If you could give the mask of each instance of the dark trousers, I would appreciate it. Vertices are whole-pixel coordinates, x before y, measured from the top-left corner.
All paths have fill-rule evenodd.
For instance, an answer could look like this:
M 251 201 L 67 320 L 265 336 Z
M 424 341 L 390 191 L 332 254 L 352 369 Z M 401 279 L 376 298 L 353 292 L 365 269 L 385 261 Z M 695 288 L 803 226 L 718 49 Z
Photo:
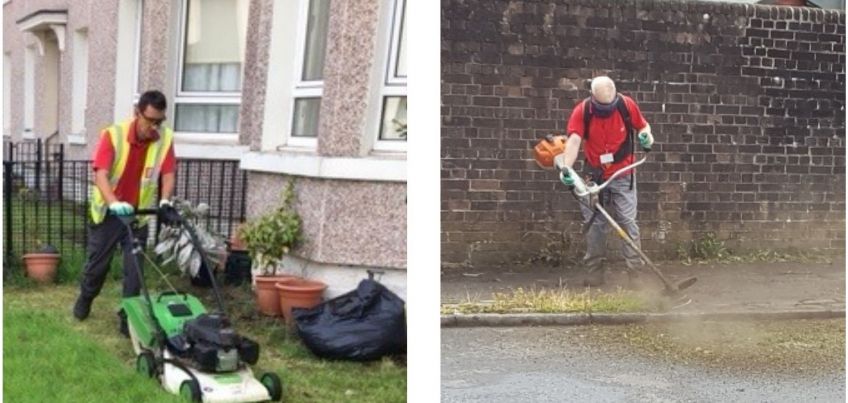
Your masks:
M 81 281 L 80 297 L 91 300 L 95 298 L 100 293 L 109 270 L 109 264 L 116 246 L 120 245 L 123 252 L 123 288 L 122 297 L 138 296 L 140 292 L 140 281 L 137 269 L 142 263 L 141 256 L 133 256 L 132 251 L 132 241 L 127 236 L 127 229 L 117 216 L 107 215 L 103 222 L 91 226 L 88 237 L 87 250 L 87 259 Z M 133 236 L 144 246 L 148 233 L 147 225 L 133 229 Z

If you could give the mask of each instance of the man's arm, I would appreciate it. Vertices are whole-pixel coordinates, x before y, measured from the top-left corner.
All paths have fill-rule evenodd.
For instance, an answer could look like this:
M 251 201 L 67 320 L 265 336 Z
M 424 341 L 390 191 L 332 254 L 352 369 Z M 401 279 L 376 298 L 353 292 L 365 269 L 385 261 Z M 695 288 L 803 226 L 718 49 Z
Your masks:
M 161 194 L 161 198 L 166 200 L 170 200 L 174 190 L 175 186 L 175 173 L 171 172 L 169 173 L 163 173 L 161 179 L 162 183 Z
M 645 124 L 644 128 L 638 129 L 637 132 L 641 134 L 642 133 L 651 133 L 651 128 L 650 126 L 646 121 Z
M 572 167 L 578 156 L 580 147 L 582 140 L 581 136 L 575 133 L 571 133 L 568 138 L 566 142 L 565 151 L 565 165 L 568 167 Z
M 95 172 L 95 184 L 100 191 L 108 205 L 119 201 L 112 190 L 111 187 L 108 176 L 108 171 L 104 169 L 96 169 Z
M 171 200 L 175 186 L 176 158 L 173 144 L 171 144 L 168 149 L 162 165 L 161 174 L 161 200 Z

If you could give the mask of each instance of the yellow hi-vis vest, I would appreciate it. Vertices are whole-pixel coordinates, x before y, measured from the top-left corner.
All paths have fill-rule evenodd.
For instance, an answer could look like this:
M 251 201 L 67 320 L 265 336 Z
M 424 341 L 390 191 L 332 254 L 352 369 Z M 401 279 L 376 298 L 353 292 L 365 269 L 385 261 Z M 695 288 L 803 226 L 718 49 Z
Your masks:
M 143 172 L 140 181 L 140 187 L 138 203 L 138 209 L 149 209 L 155 207 L 161 166 L 166 157 L 168 148 L 172 145 L 173 133 L 170 128 L 163 127 L 158 140 L 149 144 L 147 151 Z M 131 119 L 112 126 L 107 129 L 115 153 L 112 165 L 108 175 L 111 188 L 115 190 L 125 168 L 130 149 L 129 136 L 130 126 L 134 120 Z M 90 210 L 91 218 L 95 224 L 101 223 L 104 219 L 108 210 L 108 206 L 98 187 L 92 182 L 91 189 Z M 138 220 L 142 224 L 146 223 L 148 216 L 139 216 Z

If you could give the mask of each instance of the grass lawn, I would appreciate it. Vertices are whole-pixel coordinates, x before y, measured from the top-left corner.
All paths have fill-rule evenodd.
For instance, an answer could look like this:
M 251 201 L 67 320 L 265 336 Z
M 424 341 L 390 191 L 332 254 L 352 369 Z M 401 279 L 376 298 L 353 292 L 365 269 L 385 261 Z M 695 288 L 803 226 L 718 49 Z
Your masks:
M 130 342 L 118 333 L 116 314 L 120 292 L 120 281 L 108 280 L 100 296 L 95 301 L 90 318 L 80 323 L 73 318 L 70 311 L 78 290 L 76 285 L 4 287 L 4 394 L 7 401 L 22 402 L 117 402 L 165 402 L 174 400 L 154 381 L 147 380 L 134 373 L 134 356 Z M 284 393 L 283 400 L 290 402 L 401 402 L 406 400 L 406 363 L 388 359 L 371 363 L 332 362 L 315 358 L 298 339 L 276 320 L 259 317 L 255 312 L 249 287 L 227 288 L 225 297 L 237 331 L 260 342 L 260 360 L 254 368 L 255 372 L 276 371 L 283 381 Z M 212 307 L 210 291 L 191 288 L 183 279 L 176 286 L 200 297 L 208 307 Z

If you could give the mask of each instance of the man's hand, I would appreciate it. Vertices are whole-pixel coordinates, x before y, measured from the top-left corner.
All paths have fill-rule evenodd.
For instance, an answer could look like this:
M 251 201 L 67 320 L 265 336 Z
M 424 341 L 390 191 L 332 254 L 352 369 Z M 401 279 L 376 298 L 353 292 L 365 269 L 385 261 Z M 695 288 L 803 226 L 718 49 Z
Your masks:
M 654 142 L 654 139 L 651 133 L 646 131 L 646 132 L 639 133 L 638 137 L 641 146 L 645 151 L 650 150 Z
M 132 215 L 134 210 L 133 206 L 127 202 L 117 201 L 109 204 L 108 208 L 111 213 L 117 216 L 125 216 Z
M 170 201 L 166 199 L 162 199 L 160 202 L 158 212 L 158 217 L 161 223 L 165 225 L 173 226 L 179 224 L 182 219 L 177 210 L 173 206 Z
M 570 170 L 566 169 L 565 168 L 562 172 L 562 183 L 566 185 L 567 186 L 574 186 L 574 179 L 570 174 Z

